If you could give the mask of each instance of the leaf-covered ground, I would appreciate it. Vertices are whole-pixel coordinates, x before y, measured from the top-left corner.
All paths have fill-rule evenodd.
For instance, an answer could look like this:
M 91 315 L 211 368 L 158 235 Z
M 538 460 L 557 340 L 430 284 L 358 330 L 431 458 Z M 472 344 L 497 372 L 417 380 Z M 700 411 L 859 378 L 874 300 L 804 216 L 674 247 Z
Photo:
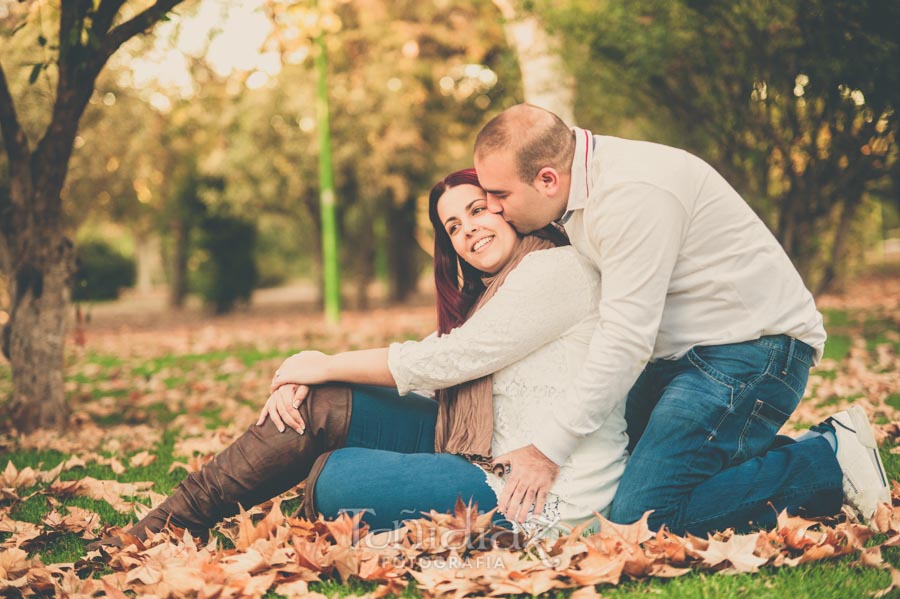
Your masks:
M 130 522 L 169 492 L 188 471 L 195 469 L 254 422 L 272 374 L 283 357 L 301 349 L 337 350 L 381 345 L 389 341 L 420 336 L 432 330 L 433 311 L 427 306 L 348 314 L 339 327 L 327 327 L 316 314 L 260 310 L 216 320 L 188 316 L 155 319 L 145 314 L 97 318 L 74 333 L 68 358 L 66 390 L 74 411 L 70 429 L 0 438 L 0 592 L 7 595 L 211 597 L 398 595 L 408 596 L 565 595 L 618 597 L 648 594 L 675 597 L 851 597 L 900 594 L 900 494 L 895 494 L 896 507 L 882 509 L 870 530 L 843 515 L 823 523 L 782 516 L 777 530 L 739 536 L 727 532 L 705 539 L 649 533 L 641 522 L 629 527 L 609 525 L 593 536 L 570 535 L 517 548 L 517 542 L 460 506 L 454 515 L 433 514 L 390 535 L 368 535 L 349 517 L 333 522 L 310 522 L 290 517 L 297 503 L 296 491 L 222 524 L 210 545 L 197 545 L 188 537 L 164 535 L 118 552 L 85 554 L 86 543 Z M 900 278 L 881 278 L 860 282 L 845 296 L 819 298 L 830 336 L 825 359 L 813 373 L 805 398 L 786 431 L 801 429 L 854 402 L 864 406 L 876 424 L 889 477 L 900 481 Z M 0 394 L 10 387 L 9 369 L 0 367 Z

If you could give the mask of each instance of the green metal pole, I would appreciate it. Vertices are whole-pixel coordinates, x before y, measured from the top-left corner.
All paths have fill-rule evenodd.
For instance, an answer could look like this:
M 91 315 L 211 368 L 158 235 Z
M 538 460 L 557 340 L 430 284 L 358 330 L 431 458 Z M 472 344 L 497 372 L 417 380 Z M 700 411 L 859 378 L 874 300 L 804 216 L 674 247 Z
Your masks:
M 378 281 L 386 286 L 389 278 L 389 253 L 388 242 L 387 219 L 385 212 L 381 211 L 376 217 L 373 228 L 375 237 L 375 274 Z
M 324 289 L 324 307 L 327 320 L 332 323 L 337 323 L 340 318 L 340 286 L 338 262 L 338 237 L 331 151 L 328 93 L 326 80 L 327 62 L 324 34 L 320 32 L 316 39 L 317 50 L 315 61 L 317 76 L 317 110 L 319 154 L 320 209 L 322 228 L 322 246 Z

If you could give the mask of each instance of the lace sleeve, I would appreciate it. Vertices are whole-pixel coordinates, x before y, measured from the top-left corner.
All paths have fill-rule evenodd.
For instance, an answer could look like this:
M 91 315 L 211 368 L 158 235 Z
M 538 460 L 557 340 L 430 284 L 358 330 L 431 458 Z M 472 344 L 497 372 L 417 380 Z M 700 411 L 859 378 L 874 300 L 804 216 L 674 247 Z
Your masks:
M 572 247 L 565 247 L 535 252 L 525 257 L 492 299 L 466 322 L 446 335 L 391 345 L 389 349 L 389 367 L 401 394 L 417 388 L 445 388 L 492 373 L 517 361 L 547 343 L 561 336 L 593 310 L 591 289 L 598 282 L 598 275 Z

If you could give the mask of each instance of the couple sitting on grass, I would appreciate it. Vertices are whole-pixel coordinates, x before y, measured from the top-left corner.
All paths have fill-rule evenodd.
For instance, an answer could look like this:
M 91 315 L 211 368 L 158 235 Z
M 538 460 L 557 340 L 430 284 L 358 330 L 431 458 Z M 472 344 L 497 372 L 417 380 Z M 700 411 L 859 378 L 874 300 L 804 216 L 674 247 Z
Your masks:
M 220 520 L 307 480 L 303 511 L 309 518 L 360 509 L 373 530 L 391 529 L 427 510 L 450 511 L 458 497 L 494 514 L 501 525 L 532 532 L 584 522 L 597 512 L 618 523 L 633 523 L 650 510 L 649 528 L 699 535 L 728 528 L 743 530 L 773 526 L 780 510 L 813 517 L 836 514 L 844 501 L 866 520 L 891 496 L 868 418 L 858 405 L 834 415 L 794 440 L 777 434 L 802 397 L 810 369 L 822 355 L 826 334 L 812 297 L 780 245 L 744 201 L 714 169 L 690 153 L 665 146 L 598 135 L 565 125 L 556 115 L 531 105 L 518 105 L 498 115 L 477 135 L 473 168 L 451 174 L 432 188 L 428 210 L 435 232 L 434 271 L 437 296 L 437 333 L 422 340 L 332 355 L 304 351 L 287 359 L 274 375 L 271 393 L 256 423 L 127 532 L 142 539 L 170 524 L 202 537 Z M 436 390 L 433 398 L 413 391 Z M 98 543 L 122 543 L 117 536 Z

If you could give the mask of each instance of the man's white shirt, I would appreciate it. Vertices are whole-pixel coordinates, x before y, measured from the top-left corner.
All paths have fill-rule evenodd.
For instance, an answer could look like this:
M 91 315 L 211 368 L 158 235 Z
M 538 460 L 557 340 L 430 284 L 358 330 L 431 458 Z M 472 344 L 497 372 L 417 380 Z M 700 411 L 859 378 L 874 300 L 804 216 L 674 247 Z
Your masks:
M 778 241 L 735 190 L 710 165 L 683 150 L 652 143 L 593 135 L 585 129 L 574 128 L 576 144 L 568 206 L 562 223 L 573 245 L 601 271 L 600 321 L 591 340 L 589 354 L 574 383 L 580 401 L 559 412 L 534 445 L 556 463 L 563 463 L 580 438 L 598 429 L 613 410 L 625 401 L 627 393 L 649 360 L 681 358 L 692 346 L 743 342 L 767 335 L 785 334 L 809 344 L 821 358 L 826 334 L 813 298 Z

